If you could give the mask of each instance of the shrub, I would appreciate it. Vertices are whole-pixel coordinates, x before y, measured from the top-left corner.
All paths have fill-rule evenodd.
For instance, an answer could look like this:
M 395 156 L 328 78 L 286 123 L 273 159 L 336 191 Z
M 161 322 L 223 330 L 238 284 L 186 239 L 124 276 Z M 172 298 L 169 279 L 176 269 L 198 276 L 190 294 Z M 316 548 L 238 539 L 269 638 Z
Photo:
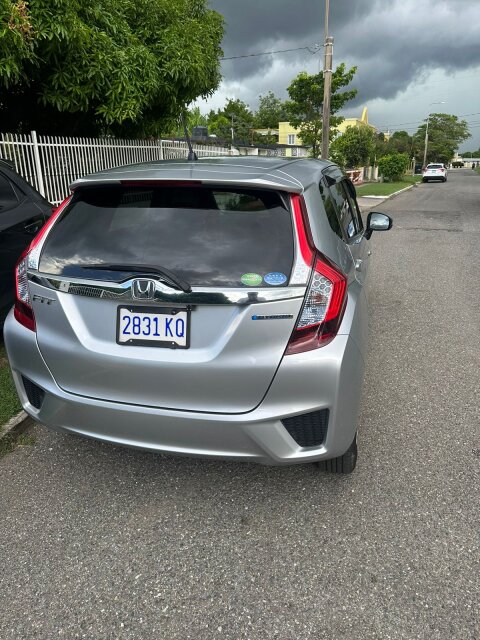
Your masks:
M 399 181 L 405 173 L 409 165 L 409 159 L 405 154 L 393 153 L 395 154 L 386 155 L 379 159 L 378 164 L 380 173 L 388 181 Z
M 361 127 L 357 126 L 355 127 L 348 127 L 344 133 L 334 140 L 331 146 L 332 152 L 341 165 L 349 169 L 357 168 L 368 164 L 370 156 L 374 148 L 374 141 L 375 133 L 368 127 L 363 126 Z

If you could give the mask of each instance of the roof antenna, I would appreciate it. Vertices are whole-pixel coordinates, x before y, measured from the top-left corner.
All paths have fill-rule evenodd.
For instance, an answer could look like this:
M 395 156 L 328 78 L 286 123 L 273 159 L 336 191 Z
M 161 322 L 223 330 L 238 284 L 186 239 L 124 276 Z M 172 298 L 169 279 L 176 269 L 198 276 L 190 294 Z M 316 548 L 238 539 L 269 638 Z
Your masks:
M 198 157 L 193 149 L 187 126 L 185 114 L 185 109 L 182 109 L 181 116 L 184 132 L 189 151 L 187 161 L 197 161 Z

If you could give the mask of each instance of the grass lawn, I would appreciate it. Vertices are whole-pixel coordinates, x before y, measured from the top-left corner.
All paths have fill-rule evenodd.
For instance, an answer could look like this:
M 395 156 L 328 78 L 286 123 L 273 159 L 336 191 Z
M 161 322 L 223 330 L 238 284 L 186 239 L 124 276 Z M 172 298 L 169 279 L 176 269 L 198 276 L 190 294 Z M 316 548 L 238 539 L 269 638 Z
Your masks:
M 0 344 L 0 431 L 2 430 L 2 426 L 12 417 L 20 411 L 21 406 L 16 393 L 5 351 L 4 346 Z
M 422 180 L 422 175 L 416 175 L 414 176 L 404 176 L 402 181 L 390 183 L 382 182 L 384 183 L 372 183 L 361 185 L 356 187 L 357 195 L 362 196 L 370 195 L 377 196 L 387 196 L 407 187 Z

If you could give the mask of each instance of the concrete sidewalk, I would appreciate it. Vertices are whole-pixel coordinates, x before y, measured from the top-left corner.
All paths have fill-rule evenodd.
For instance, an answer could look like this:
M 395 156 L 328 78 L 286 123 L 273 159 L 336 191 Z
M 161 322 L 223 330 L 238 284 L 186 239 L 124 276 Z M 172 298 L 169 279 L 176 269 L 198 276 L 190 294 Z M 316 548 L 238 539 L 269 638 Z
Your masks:
M 389 195 L 384 197 L 380 196 L 361 196 L 357 197 L 357 201 L 359 205 L 361 212 L 367 212 L 373 209 L 382 204 L 387 200 L 391 199 L 417 186 L 417 184 L 413 184 L 393 193 Z
M 357 200 L 359 206 L 362 213 L 367 212 L 375 208 L 387 200 L 388 200 L 388 197 L 383 198 L 381 197 L 376 198 L 368 197 L 358 197 Z

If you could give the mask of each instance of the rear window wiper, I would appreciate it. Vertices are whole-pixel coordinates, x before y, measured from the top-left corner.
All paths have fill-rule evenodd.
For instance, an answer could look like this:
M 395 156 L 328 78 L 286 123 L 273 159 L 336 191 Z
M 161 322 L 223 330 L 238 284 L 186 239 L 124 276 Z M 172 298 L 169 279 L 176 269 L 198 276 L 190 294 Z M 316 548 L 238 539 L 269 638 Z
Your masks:
M 138 275 L 143 274 L 153 274 L 162 276 L 167 281 L 186 293 L 190 293 L 192 289 L 189 283 L 174 274 L 169 270 L 163 267 L 134 264 L 116 264 L 101 263 L 97 264 L 80 265 L 85 269 L 115 271 L 122 271 Z

